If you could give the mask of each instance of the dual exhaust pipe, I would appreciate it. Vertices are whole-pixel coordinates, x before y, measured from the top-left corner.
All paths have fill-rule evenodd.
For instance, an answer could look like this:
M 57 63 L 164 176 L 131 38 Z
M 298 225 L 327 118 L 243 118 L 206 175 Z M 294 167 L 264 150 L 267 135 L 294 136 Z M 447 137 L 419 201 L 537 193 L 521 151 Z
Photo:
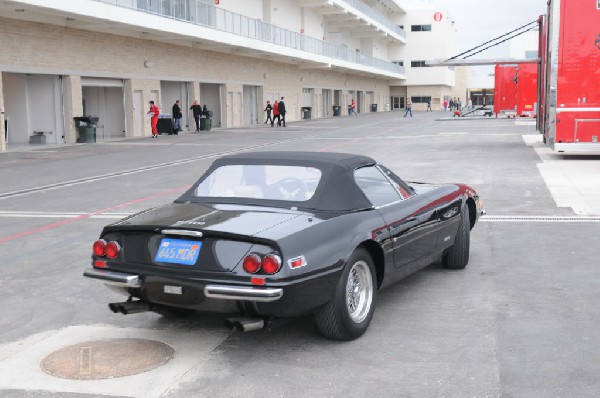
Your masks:
M 254 331 L 263 329 L 266 325 L 265 319 L 261 318 L 237 317 L 225 319 L 226 326 L 233 330 L 244 332 Z M 146 312 L 152 310 L 154 305 L 141 300 L 131 301 L 113 303 L 109 303 L 109 309 L 115 313 L 120 313 L 124 315 Z
M 236 317 L 225 319 L 225 325 L 231 329 L 243 332 L 255 331 L 265 328 L 265 319 L 261 318 Z
M 150 311 L 152 308 L 151 304 L 140 300 L 136 301 L 131 301 L 115 303 L 109 303 L 109 308 L 112 312 L 117 313 L 121 313 L 125 315 Z

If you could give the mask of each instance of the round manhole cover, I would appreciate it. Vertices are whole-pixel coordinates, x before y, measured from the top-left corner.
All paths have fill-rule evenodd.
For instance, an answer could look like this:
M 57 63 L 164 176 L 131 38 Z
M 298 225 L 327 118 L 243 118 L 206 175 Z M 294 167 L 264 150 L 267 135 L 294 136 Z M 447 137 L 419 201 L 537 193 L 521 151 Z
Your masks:
M 131 338 L 121 338 L 117 339 L 109 339 L 85 342 L 64 348 L 49 355 L 40 363 L 43 371 L 51 375 L 68 379 L 103 379 L 128 376 L 145 372 L 151 370 L 164 364 L 174 357 L 175 350 L 168 345 L 157 341 Z

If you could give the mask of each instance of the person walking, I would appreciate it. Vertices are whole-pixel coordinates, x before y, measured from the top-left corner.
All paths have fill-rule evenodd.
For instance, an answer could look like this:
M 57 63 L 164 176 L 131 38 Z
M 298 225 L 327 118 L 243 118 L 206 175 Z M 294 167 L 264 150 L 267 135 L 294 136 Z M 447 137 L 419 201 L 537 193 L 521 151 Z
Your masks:
M 452 112 L 454 108 L 454 102 L 452 98 L 450 98 L 449 102 L 449 106 L 450 112 Z
M 356 103 L 354 99 L 351 100 L 350 112 L 350 116 L 354 115 L 357 116 L 358 116 L 358 113 L 356 111 Z
M 200 132 L 200 118 L 202 111 L 202 109 L 197 100 L 195 100 L 193 104 L 190 108 L 190 110 L 192 110 L 196 126 L 196 132 Z
M 273 105 L 273 118 L 271 123 L 271 127 L 275 126 L 274 125 L 275 119 L 277 119 L 277 126 L 280 127 L 281 123 L 279 108 L 279 103 L 276 99 Z
M 158 135 L 157 124 L 160 112 L 159 108 L 155 105 L 154 101 L 150 101 L 149 103 L 150 105 L 150 109 L 148 113 L 148 114 L 151 118 L 152 138 L 157 138 Z
M 270 123 L 273 124 L 273 119 L 271 115 L 273 108 L 269 101 L 268 100 L 266 106 L 264 110 L 266 112 L 267 116 L 265 123 L 266 125 L 268 122 L 272 122 Z
M 467 107 L 469 112 L 471 112 L 473 107 L 472 99 L 470 97 L 467 102 Z
M 443 103 L 443 110 L 446 111 L 447 111 L 448 106 L 448 102 L 445 98 L 444 100 Z
M 180 100 L 176 100 L 176 101 L 172 108 L 172 122 L 173 132 L 174 134 L 178 134 L 178 132 L 182 131 L 181 126 L 182 112 L 180 106 Z
M 412 101 L 410 97 L 408 99 L 407 97 L 406 107 L 406 111 L 404 117 L 405 117 L 410 113 L 411 118 L 413 117 L 412 110 Z
M 429 99 L 427 103 L 427 110 L 426 110 L 427 112 L 432 111 L 431 103 L 431 99 Z
M 284 126 L 282 127 L 286 127 L 285 117 L 286 111 L 284 100 L 284 96 L 283 98 L 282 96 L 279 102 L 279 106 L 278 109 L 281 116 L 281 124 Z
M 457 99 L 458 105 L 458 110 L 461 110 L 462 112 L 462 102 L 461 98 L 459 98 Z

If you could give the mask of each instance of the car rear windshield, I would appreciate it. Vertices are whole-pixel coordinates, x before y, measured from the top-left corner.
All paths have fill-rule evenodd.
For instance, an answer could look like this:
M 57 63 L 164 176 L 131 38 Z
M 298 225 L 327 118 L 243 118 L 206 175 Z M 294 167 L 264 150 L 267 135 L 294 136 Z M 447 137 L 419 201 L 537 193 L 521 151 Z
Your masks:
M 199 197 L 245 198 L 302 202 L 311 199 L 321 178 L 322 172 L 318 168 L 298 166 L 268 165 L 226 165 L 217 168 L 202 181 L 196 188 L 195 195 Z

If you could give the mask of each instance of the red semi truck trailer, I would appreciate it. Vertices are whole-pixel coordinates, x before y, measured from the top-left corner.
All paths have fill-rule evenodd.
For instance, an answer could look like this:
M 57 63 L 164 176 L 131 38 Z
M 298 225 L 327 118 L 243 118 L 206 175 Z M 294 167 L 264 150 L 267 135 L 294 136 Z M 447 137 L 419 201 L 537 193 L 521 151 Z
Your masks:
M 549 0 L 547 15 L 540 17 L 540 83 L 539 87 L 540 109 L 538 117 L 538 127 L 544 136 L 544 141 L 558 152 L 600 152 L 600 0 Z
M 537 113 L 538 99 L 538 62 L 531 63 L 509 64 L 495 64 L 495 71 L 494 102 L 494 111 L 497 115 L 499 113 L 512 114 L 521 117 L 534 117 Z

